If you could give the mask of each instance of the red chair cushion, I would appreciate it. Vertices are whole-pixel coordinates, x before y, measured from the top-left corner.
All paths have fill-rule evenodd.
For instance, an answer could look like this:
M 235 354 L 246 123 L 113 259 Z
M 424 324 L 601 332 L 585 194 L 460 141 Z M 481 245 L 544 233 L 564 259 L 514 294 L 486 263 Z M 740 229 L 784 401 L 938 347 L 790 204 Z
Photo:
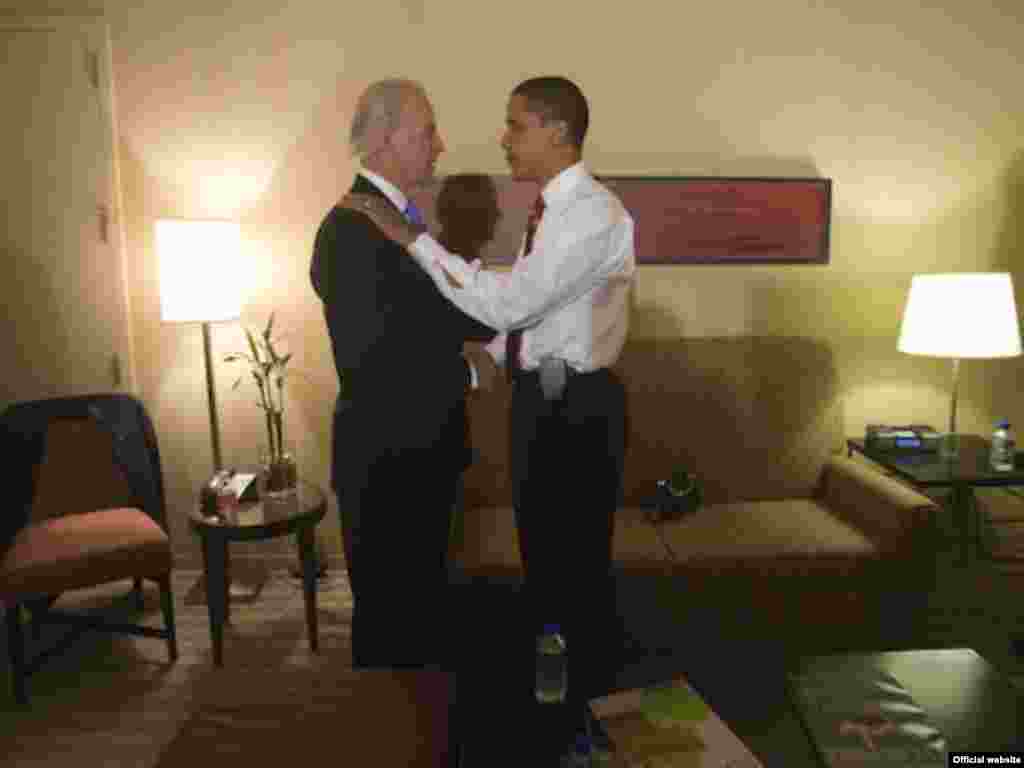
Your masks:
M 8 603 L 31 596 L 40 596 L 92 586 L 124 578 L 157 578 L 171 572 L 172 556 L 168 536 L 154 521 L 139 509 L 122 507 L 68 515 L 31 524 L 19 531 L 0 561 L 0 598 Z

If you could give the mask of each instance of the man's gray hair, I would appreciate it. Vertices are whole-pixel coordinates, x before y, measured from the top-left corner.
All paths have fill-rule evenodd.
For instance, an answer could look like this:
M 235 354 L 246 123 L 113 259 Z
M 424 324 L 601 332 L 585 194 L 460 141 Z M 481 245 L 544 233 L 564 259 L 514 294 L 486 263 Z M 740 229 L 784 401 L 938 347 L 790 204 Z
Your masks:
M 388 133 L 398 129 L 402 108 L 409 93 L 415 91 L 425 93 L 423 86 L 417 81 L 401 78 L 393 78 L 377 81 L 368 86 L 358 100 L 350 131 L 350 138 L 353 154 L 361 159 L 365 158 L 371 148 L 368 143 L 374 129 L 382 129 Z

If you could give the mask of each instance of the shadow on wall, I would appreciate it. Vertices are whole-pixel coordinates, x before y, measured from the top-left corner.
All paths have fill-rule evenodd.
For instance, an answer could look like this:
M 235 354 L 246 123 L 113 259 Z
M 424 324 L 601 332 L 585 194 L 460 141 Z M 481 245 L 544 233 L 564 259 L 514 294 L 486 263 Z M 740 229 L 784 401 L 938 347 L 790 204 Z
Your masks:
M 641 499 L 678 464 L 700 476 L 708 502 L 742 498 L 775 498 L 806 494 L 813 485 L 821 465 L 841 441 L 842 429 L 837 419 L 836 376 L 829 343 L 811 338 L 751 336 L 631 339 L 616 367 L 629 394 L 627 461 L 624 492 L 627 499 Z M 643 444 L 633 444 L 641 435 Z
M 1013 275 L 1018 316 L 1024 322 L 1024 243 L 1024 148 L 1015 153 L 1004 177 L 1006 199 L 1003 218 L 996 242 L 993 268 L 998 271 L 1007 271 Z M 993 420 L 1005 418 L 1018 425 L 1024 426 L 1024 397 L 1020 396 L 1024 388 L 1024 356 L 1008 360 L 993 361 L 998 374 L 992 378 L 990 414 Z
M 1004 174 L 1005 202 L 1003 217 L 996 240 L 993 267 L 994 271 L 1007 271 L 1013 273 L 1018 299 L 1022 295 L 1020 282 L 1024 275 L 1022 265 L 1021 252 L 1024 247 L 1024 149 L 1020 149 L 1014 155 Z
M 629 323 L 629 339 L 678 338 L 684 336 L 686 331 L 686 324 L 682 316 L 672 312 L 659 304 L 652 302 L 640 303 L 637 297 L 637 292 L 635 286 L 630 295 L 631 309 Z
M 754 406 L 760 413 L 759 421 L 769 428 L 760 436 L 768 441 L 765 446 L 766 451 L 777 450 L 784 460 L 795 442 L 804 443 L 808 440 L 823 441 L 823 450 L 830 452 L 842 451 L 843 445 L 835 443 L 835 437 L 844 435 L 842 412 L 837 396 L 839 387 L 832 345 L 829 341 L 804 337 L 768 337 L 760 339 L 750 354 L 750 369 L 758 373 L 754 388 Z M 827 424 L 827 429 L 820 429 L 823 423 Z

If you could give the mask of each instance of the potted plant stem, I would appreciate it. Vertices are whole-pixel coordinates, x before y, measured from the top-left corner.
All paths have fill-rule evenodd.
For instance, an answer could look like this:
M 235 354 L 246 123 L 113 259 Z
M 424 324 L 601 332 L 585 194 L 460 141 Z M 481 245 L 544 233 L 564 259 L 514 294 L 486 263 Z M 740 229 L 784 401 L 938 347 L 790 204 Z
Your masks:
M 265 329 L 258 336 L 248 328 L 244 329 L 251 354 L 229 354 L 224 358 L 225 362 L 247 362 L 259 393 L 257 404 L 264 412 L 267 434 L 267 443 L 261 457 L 261 474 L 259 484 L 261 494 L 273 497 L 293 493 L 297 483 L 297 472 L 294 457 L 287 448 L 284 437 L 284 384 L 287 372 L 286 367 L 292 356 L 291 352 L 281 356 L 275 348 L 272 336 L 274 315 L 272 311 Z M 238 377 L 233 386 L 233 390 L 238 387 L 244 377 Z

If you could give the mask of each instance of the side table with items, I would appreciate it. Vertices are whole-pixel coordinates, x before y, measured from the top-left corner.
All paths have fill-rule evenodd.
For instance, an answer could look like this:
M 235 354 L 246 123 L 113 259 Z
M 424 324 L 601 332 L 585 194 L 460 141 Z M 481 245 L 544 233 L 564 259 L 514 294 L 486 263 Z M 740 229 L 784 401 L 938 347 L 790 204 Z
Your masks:
M 318 634 L 316 601 L 317 579 L 317 557 L 315 543 L 315 529 L 326 513 L 327 503 L 323 490 L 300 479 L 293 494 L 221 505 L 212 515 L 206 515 L 200 505 L 194 508 L 189 519 L 190 528 L 199 535 L 202 545 L 206 588 L 215 666 L 223 666 L 223 627 L 229 616 L 229 557 L 228 544 L 233 541 L 263 540 L 292 534 L 296 536 L 302 567 L 303 587 L 310 647 L 315 653 L 318 649 Z
M 859 453 L 881 467 L 923 490 L 932 489 L 948 489 L 950 493 L 950 504 L 954 513 L 959 518 L 961 564 L 970 563 L 972 546 L 976 555 L 980 538 L 980 523 L 977 519 L 973 493 L 976 487 L 1024 486 L 1024 467 L 1020 454 L 1016 455 L 1015 467 L 1011 470 L 996 470 L 990 464 L 991 442 L 979 435 L 958 435 L 959 449 L 956 456 L 947 456 L 938 451 L 907 451 L 881 450 L 868 445 L 863 438 L 847 438 L 848 456 Z M 972 542 L 972 520 L 976 529 Z

